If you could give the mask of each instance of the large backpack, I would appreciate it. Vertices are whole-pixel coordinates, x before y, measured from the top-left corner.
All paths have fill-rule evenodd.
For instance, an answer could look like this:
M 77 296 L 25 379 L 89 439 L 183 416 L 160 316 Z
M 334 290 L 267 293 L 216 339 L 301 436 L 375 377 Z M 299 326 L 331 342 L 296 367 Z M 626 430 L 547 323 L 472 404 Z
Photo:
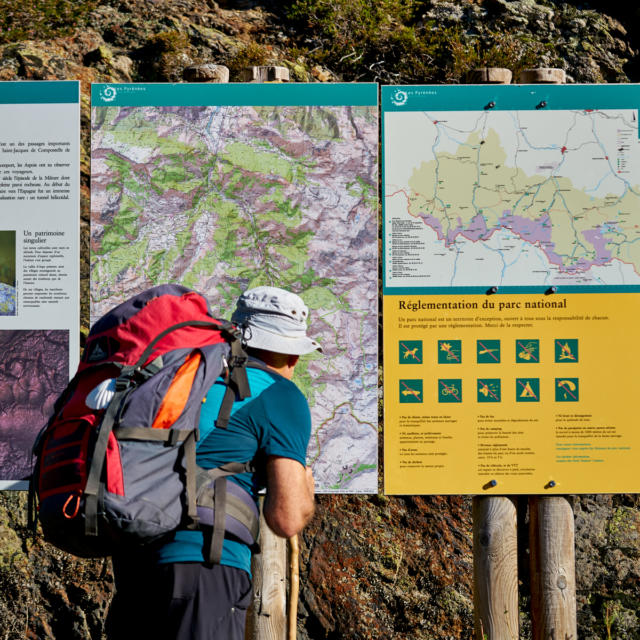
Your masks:
M 209 471 L 197 467 L 195 454 L 201 405 L 211 384 L 221 375 L 226 375 L 227 389 L 215 427 L 226 428 L 233 401 L 250 395 L 245 368 L 247 358 L 242 348 L 241 331 L 229 323 L 214 319 L 204 296 L 178 285 L 162 285 L 145 291 L 111 310 L 91 328 L 77 373 L 56 402 L 53 415 L 33 446 L 36 459 L 30 490 L 46 540 L 62 549 L 82 557 L 107 556 L 127 546 L 160 543 L 178 528 L 210 527 L 209 561 L 219 562 L 224 536 L 231 536 L 254 546 L 258 532 L 258 512 L 252 497 L 235 482 L 226 483 L 227 476 L 254 470 L 251 461 L 233 462 Z

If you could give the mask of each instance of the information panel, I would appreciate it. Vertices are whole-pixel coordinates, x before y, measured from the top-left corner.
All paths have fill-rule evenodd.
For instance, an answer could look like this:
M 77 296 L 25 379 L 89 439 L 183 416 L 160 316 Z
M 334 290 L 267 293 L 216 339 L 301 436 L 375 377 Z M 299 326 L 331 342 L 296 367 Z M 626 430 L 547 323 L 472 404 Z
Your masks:
M 26 488 L 24 480 L 31 471 L 31 449 L 36 436 L 47 420 L 55 400 L 66 385 L 79 359 L 79 155 L 80 115 L 78 82 L 22 82 L 0 82 L 0 354 L 0 488 Z
M 640 149 L 638 141 L 639 87 L 635 85 L 535 86 L 382 87 L 383 137 L 385 490 L 394 494 L 467 494 L 638 492 L 640 485 L 636 472 L 640 450 L 632 402 L 637 388 L 634 371 L 640 356 L 640 343 L 635 332 L 640 304 Z
M 183 284 L 205 293 L 218 317 L 229 317 L 239 293 L 260 283 L 286 288 L 300 294 L 312 311 L 311 334 L 321 342 L 325 353 L 302 358 L 294 379 L 311 402 L 313 431 L 308 457 L 320 492 L 377 493 L 377 272 L 378 85 L 309 84 L 218 84 L 94 85 L 92 91 L 91 299 L 93 320 L 125 298 L 148 287 L 167 282 Z

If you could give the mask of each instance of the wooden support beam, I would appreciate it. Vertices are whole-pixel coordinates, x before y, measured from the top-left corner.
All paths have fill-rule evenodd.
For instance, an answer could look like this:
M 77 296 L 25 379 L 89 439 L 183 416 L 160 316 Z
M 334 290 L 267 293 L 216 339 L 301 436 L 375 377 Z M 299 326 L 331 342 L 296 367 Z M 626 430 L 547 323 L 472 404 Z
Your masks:
M 532 624 L 534 640 L 577 640 L 577 631 L 575 577 L 575 546 L 574 541 L 575 531 L 573 510 L 568 500 L 561 496 L 532 496 L 529 501 L 530 534 L 531 589 L 532 595 Z
M 242 76 L 242 80 L 246 82 L 253 82 L 257 83 L 262 82 L 288 82 L 290 78 L 289 68 L 278 66 L 252 66 L 244 69 Z
M 475 636 L 476 640 L 517 640 L 519 633 L 517 544 L 517 510 L 515 502 L 511 498 L 496 496 L 475 496 L 473 500 L 474 606 L 474 616 Z M 467 81 L 481 84 L 510 84 L 513 74 L 509 69 L 491 68 L 480 68 L 470 72 Z
M 252 564 L 253 585 L 254 591 L 252 604 L 248 612 L 245 636 L 246 640 L 286 640 L 288 627 L 287 622 L 287 540 L 276 535 L 271 531 L 261 515 L 260 534 L 260 541 L 261 553 L 252 555 Z
M 192 65 L 184 69 L 183 74 L 183 79 L 187 82 L 220 83 L 229 83 L 229 70 L 225 65 L 207 64 Z
M 475 497 L 473 501 L 474 610 L 475 636 L 476 640 L 516 640 L 519 636 L 517 550 L 517 514 L 515 501 L 507 497 Z
M 536 68 L 523 70 L 520 74 L 519 79 L 519 84 L 564 84 L 566 81 L 566 74 L 563 69 L 555 68 Z
M 489 67 L 484 67 L 471 70 L 467 75 L 467 83 L 472 84 L 511 84 L 513 74 L 511 70 L 505 68 Z

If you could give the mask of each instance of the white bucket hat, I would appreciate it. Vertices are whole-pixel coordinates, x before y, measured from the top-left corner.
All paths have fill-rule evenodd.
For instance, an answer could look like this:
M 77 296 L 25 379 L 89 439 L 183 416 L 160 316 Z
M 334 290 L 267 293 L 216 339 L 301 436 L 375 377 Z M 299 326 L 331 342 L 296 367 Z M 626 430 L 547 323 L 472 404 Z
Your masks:
M 307 323 L 309 312 L 307 307 L 298 295 L 279 288 L 267 286 L 260 286 L 244 292 L 238 300 L 231 321 L 237 325 L 245 329 L 244 336 L 247 346 L 290 355 L 304 355 L 317 350 L 322 351 L 320 344 L 306 335 Z

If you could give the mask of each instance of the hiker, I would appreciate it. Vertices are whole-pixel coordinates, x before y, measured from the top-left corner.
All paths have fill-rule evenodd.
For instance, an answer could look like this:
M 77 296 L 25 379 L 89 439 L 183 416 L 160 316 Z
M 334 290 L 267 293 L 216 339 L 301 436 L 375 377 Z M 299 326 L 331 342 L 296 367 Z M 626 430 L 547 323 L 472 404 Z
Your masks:
M 197 464 L 210 470 L 230 461 L 253 460 L 258 470 L 231 477 L 228 482 L 245 488 L 256 502 L 260 488 L 266 486 L 264 517 L 270 528 L 279 536 L 290 537 L 298 533 L 310 519 L 314 510 L 314 482 L 311 470 L 305 463 L 311 425 L 308 403 L 291 379 L 299 357 L 321 349 L 320 345 L 306 335 L 308 309 L 299 296 L 279 288 L 262 286 L 246 291 L 238 300 L 231 322 L 243 328 L 250 362 L 247 371 L 251 394 L 248 398 L 234 402 L 227 429 L 213 428 L 226 389 L 221 380 L 210 388 L 203 402 L 199 426 L 200 439 L 197 445 Z M 225 640 L 243 640 L 247 607 L 251 600 L 250 562 L 252 550 L 248 545 L 228 535 L 224 539 L 220 564 L 207 563 L 207 529 L 201 530 L 178 530 L 170 541 L 151 553 L 134 550 L 113 557 L 116 592 L 107 624 L 108 637 L 114 640 L 138 639 L 195 640 L 218 638 Z

